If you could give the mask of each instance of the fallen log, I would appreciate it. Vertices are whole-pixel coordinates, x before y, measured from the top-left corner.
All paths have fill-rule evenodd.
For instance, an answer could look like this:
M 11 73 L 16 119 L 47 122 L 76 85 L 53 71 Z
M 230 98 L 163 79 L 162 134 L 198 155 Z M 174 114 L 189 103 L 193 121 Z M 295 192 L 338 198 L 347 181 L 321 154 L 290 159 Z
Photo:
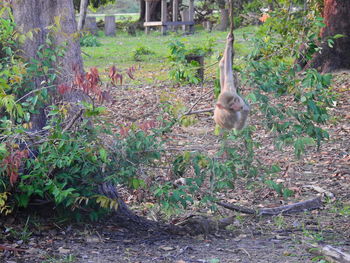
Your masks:
M 304 242 L 310 249 L 310 252 L 319 255 L 324 256 L 328 261 L 333 262 L 346 263 L 350 263 L 350 254 L 344 252 L 339 249 L 329 245 L 322 246 L 315 244 L 308 243 Z
M 263 208 L 255 210 L 241 206 L 234 205 L 222 202 L 217 202 L 217 204 L 223 207 L 233 211 L 237 211 L 242 213 L 258 215 L 259 216 L 272 216 L 282 214 L 289 214 L 301 212 L 308 211 L 320 208 L 322 207 L 322 204 L 321 197 L 318 197 L 313 199 L 300 202 L 288 205 L 281 206 L 273 208 Z

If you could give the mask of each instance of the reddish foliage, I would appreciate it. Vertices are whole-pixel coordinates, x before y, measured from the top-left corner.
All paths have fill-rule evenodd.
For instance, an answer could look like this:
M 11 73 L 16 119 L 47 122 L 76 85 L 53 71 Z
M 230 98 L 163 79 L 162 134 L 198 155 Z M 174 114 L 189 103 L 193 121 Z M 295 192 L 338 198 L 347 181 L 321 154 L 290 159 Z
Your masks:
M 129 68 L 128 68 L 126 72 L 129 77 L 134 80 L 133 72 L 135 72 L 135 70 L 136 70 L 134 66 L 133 66 Z
M 81 87 L 85 93 L 84 87 L 85 77 L 85 75 L 84 74 L 77 72 L 76 71 L 75 77 L 74 84 L 73 82 L 74 86 Z
M 75 75 L 72 85 L 61 84 L 57 86 L 57 91 L 58 89 L 59 94 L 63 95 L 68 92 L 72 90 L 72 89 L 81 90 L 88 95 L 92 95 L 96 96 L 98 101 L 102 103 L 105 101 L 113 103 L 112 97 L 109 91 L 102 91 L 101 86 L 100 76 L 97 67 L 90 68 L 90 71 L 86 73 L 82 73 L 82 72 L 77 66 L 73 66 L 73 71 Z M 123 76 L 117 68 L 114 65 L 109 68 L 109 76 L 113 85 L 117 85 L 118 81 L 122 86 L 123 80 Z M 133 66 L 126 70 L 127 75 L 132 79 L 134 79 L 133 73 L 137 69 Z
M 27 150 L 15 150 L 17 151 L 11 153 L 3 160 L 3 164 L 6 168 L 6 174 L 9 176 L 10 180 L 10 184 L 12 185 L 17 181 L 19 174 L 18 176 L 18 171 L 22 162 L 22 159 L 28 158 L 29 154 Z
M 69 92 L 71 90 L 71 86 L 70 88 L 69 86 L 64 84 L 61 84 L 57 86 L 57 87 L 59 94 L 63 95 L 64 94 L 67 92 Z
M 113 85 L 117 85 L 118 79 L 120 80 L 120 84 L 122 85 L 123 80 L 123 76 L 117 72 L 119 71 L 114 65 L 110 67 L 109 72 L 109 76 L 111 80 Z

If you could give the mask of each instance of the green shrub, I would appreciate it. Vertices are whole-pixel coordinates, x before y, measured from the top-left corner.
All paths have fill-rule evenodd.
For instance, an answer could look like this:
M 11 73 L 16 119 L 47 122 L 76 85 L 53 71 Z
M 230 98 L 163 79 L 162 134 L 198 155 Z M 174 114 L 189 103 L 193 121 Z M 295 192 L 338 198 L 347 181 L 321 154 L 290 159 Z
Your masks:
M 48 89 L 52 87 L 64 92 L 66 88 L 54 86 L 57 72 L 53 69 L 58 57 L 64 53 L 64 47 L 53 46 L 50 36 L 38 51 L 39 60 L 33 60 L 26 64 L 15 56 L 14 47 L 16 42 L 13 23 L 6 20 L 0 20 L 0 36 L 3 41 L 0 74 L 1 91 L 0 134 L 0 212 L 6 214 L 19 207 L 26 207 L 31 200 L 36 199 L 48 200 L 54 204 L 57 210 L 64 213 L 73 209 L 77 220 L 87 213 L 91 220 L 96 220 L 118 205 L 116 201 L 99 194 L 97 185 L 106 182 L 124 185 L 135 189 L 139 188 L 150 189 L 165 208 L 171 211 L 198 202 L 211 205 L 218 197 L 220 192 L 234 188 L 234 178 L 264 176 L 280 172 L 276 166 L 263 166 L 255 156 L 255 151 L 260 145 L 254 138 L 255 127 L 252 125 L 238 132 L 232 131 L 224 135 L 224 140 L 217 154 L 212 156 L 196 152 L 182 152 L 170 158 L 163 146 L 167 132 L 171 131 L 173 125 L 183 122 L 189 125 L 194 121 L 188 119 L 184 121 L 183 114 L 186 110 L 186 106 L 179 104 L 173 105 L 164 99 L 163 118 L 120 128 L 119 132 L 103 118 L 103 108 L 97 105 L 102 102 L 96 99 L 103 96 L 99 81 L 94 84 L 93 89 L 101 92 L 89 93 L 94 102 L 76 106 L 81 108 L 84 118 L 82 122 L 77 121 L 74 127 L 66 128 L 71 118 L 64 104 L 50 105 Z M 319 145 L 321 141 L 328 138 L 328 133 L 319 126 L 329 119 L 327 108 L 333 106 L 333 95 L 330 89 L 331 75 L 322 75 L 312 69 L 302 72 L 291 63 L 291 59 L 286 59 L 286 51 L 281 40 L 277 39 L 275 35 L 283 36 L 289 32 L 279 25 L 267 24 L 260 30 L 274 30 L 275 34 L 261 34 L 254 42 L 255 50 L 247 59 L 247 63 L 241 73 L 246 83 L 254 89 L 248 97 L 263 114 L 262 123 L 270 131 L 276 135 L 276 145 L 281 149 L 286 145 L 293 145 L 297 157 L 306 150 L 308 145 Z M 193 54 L 205 55 L 211 52 L 211 43 L 202 48 L 189 48 L 180 42 L 174 42 L 169 45 L 173 80 L 196 83 L 196 65 L 186 62 L 186 55 Z M 32 136 L 28 131 L 31 115 L 37 112 L 46 103 L 49 119 L 40 136 Z M 164 178 L 149 180 L 154 174 L 147 172 L 156 167 L 162 167 L 167 159 L 175 179 L 183 179 L 184 185 L 175 185 Z M 287 188 L 270 180 L 265 182 L 280 195 L 286 197 L 292 194 Z M 32 81 L 35 76 L 44 77 L 47 81 L 41 89 L 32 94 Z M 121 79 L 120 73 L 109 71 L 116 82 Z M 96 71 L 88 72 L 96 79 L 100 79 Z M 143 53 L 148 50 L 142 47 L 134 52 Z M 236 146 L 231 146 L 227 141 L 234 141 Z M 270 103 L 278 98 L 278 103 Z M 290 41 L 295 38 L 285 38 Z
M 330 87 L 332 76 L 328 74 L 322 75 L 312 68 L 302 72 L 300 68 L 293 63 L 298 55 L 299 49 L 298 44 L 300 31 L 305 30 L 305 34 L 313 39 L 312 31 L 317 27 L 313 26 L 317 21 L 311 21 L 302 27 L 300 20 L 292 17 L 283 9 L 279 13 L 277 9 L 260 29 L 254 41 L 254 49 L 247 59 L 248 63 L 242 74 L 247 84 L 255 88 L 249 96 L 252 101 L 257 104 L 264 115 L 264 123 L 268 129 L 277 134 L 276 146 L 280 149 L 285 145 L 293 145 L 297 157 L 304 153 L 308 146 L 315 145 L 319 146 L 321 142 L 329 137 L 328 133 L 319 126 L 330 118 L 327 108 L 333 107 L 334 95 Z M 270 103 L 275 99 L 279 99 L 280 103 Z
M 137 61 L 141 61 L 145 59 L 149 55 L 153 55 L 156 53 L 154 52 L 148 48 L 144 46 L 140 46 L 133 50 L 132 53 L 133 60 Z
M 80 39 L 80 45 L 83 47 L 97 47 L 101 46 L 101 43 L 98 41 L 97 37 L 89 33 L 90 34 L 84 34 Z
M 174 80 L 178 82 L 187 83 L 198 84 L 201 80 L 198 75 L 197 71 L 202 65 L 199 64 L 198 61 L 188 61 L 187 56 L 200 56 L 211 55 L 213 49 L 214 43 L 213 39 L 208 39 L 207 43 L 201 47 L 196 46 L 194 47 L 187 48 L 184 43 L 178 41 L 174 41 L 169 43 L 169 47 L 170 51 L 169 60 L 171 64 L 171 69 L 169 72 L 169 77 Z

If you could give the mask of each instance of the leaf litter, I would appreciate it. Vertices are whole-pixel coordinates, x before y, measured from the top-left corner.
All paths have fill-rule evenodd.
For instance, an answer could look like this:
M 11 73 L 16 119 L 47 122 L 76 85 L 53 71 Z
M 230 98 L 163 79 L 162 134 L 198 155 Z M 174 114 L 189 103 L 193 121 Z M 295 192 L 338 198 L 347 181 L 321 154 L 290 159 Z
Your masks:
M 279 152 L 272 147 L 272 140 L 259 124 L 259 114 L 253 111 L 250 122 L 262 130 L 254 135 L 263 145 L 256 153 L 262 163 L 281 165 L 283 174 L 277 180 L 295 192 L 294 201 L 305 200 L 318 194 L 324 195 L 324 209 L 301 214 L 270 217 L 259 217 L 237 213 L 235 221 L 228 229 L 209 236 L 174 236 L 157 233 L 137 233 L 121 228 L 113 223 L 113 218 L 101 224 L 59 226 L 51 221 L 43 222 L 33 227 L 33 232 L 27 240 L 16 239 L 5 231 L 10 228 L 19 231 L 25 226 L 19 218 L 9 218 L 1 223 L 1 262 L 162 262 L 312 262 L 318 262 L 316 257 L 302 241 L 321 242 L 335 245 L 344 251 L 350 252 L 350 114 L 350 75 L 347 71 L 336 74 L 334 86 L 339 95 L 337 105 L 331 112 L 337 121 L 329 123 L 327 128 L 330 133 L 330 140 L 322 144 L 320 151 L 311 150 L 300 160 L 293 159 L 291 151 Z M 164 82 L 156 86 L 117 86 L 111 92 L 115 102 L 109 106 L 107 118 L 114 123 L 117 132 L 135 122 L 141 124 L 147 121 L 155 121 L 161 114 L 159 107 L 164 101 L 165 93 L 168 100 L 176 101 L 189 109 L 203 95 L 194 110 L 213 108 L 215 101 L 211 91 L 213 84 L 209 82 L 203 86 L 181 86 L 173 87 L 168 83 Z M 214 124 L 211 113 L 196 114 L 196 122 L 188 127 L 176 126 L 169 136 L 170 140 L 166 147 L 173 150 L 199 150 L 213 155 L 217 150 L 219 143 L 218 137 L 214 135 Z M 249 207 L 273 207 L 285 204 L 285 200 L 277 195 L 275 191 L 262 184 L 260 178 L 237 178 L 234 189 L 222 195 L 222 199 L 230 203 L 235 203 Z M 123 195 L 133 208 L 140 208 L 140 199 L 145 203 L 155 201 L 145 195 L 137 198 L 138 192 L 122 189 Z M 157 219 L 157 214 L 151 216 L 147 209 L 141 210 L 140 214 Z M 225 216 L 235 213 L 220 208 L 220 215 Z

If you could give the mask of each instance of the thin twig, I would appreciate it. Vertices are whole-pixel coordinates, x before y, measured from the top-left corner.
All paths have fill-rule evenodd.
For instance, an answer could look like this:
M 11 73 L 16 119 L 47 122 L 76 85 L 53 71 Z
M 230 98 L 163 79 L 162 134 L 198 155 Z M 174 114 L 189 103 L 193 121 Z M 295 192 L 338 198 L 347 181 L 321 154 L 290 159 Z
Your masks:
M 183 115 L 190 115 L 202 113 L 207 112 L 213 112 L 214 110 L 214 108 L 210 108 L 206 109 L 195 111 L 188 112 Z
M 62 131 L 62 133 L 63 133 L 70 129 L 79 118 L 80 118 L 84 111 L 82 108 L 71 120 L 68 124 Z
M 197 100 L 184 115 L 189 115 L 192 111 L 193 108 L 206 96 L 211 93 L 212 93 L 212 92 L 211 88 L 209 91 L 205 93 L 197 99 Z
M 51 85 L 51 86 L 42 87 L 37 89 L 35 89 L 29 92 L 17 100 L 16 101 L 15 103 L 17 103 L 21 101 L 23 99 L 27 97 L 33 93 L 37 92 L 38 91 L 45 90 L 43 89 L 48 89 L 54 87 L 55 87 L 55 85 Z
M 91 55 L 90 55 L 85 52 L 81 50 L 81 52 L 85 55 L 89 57 L 91 57 Z

